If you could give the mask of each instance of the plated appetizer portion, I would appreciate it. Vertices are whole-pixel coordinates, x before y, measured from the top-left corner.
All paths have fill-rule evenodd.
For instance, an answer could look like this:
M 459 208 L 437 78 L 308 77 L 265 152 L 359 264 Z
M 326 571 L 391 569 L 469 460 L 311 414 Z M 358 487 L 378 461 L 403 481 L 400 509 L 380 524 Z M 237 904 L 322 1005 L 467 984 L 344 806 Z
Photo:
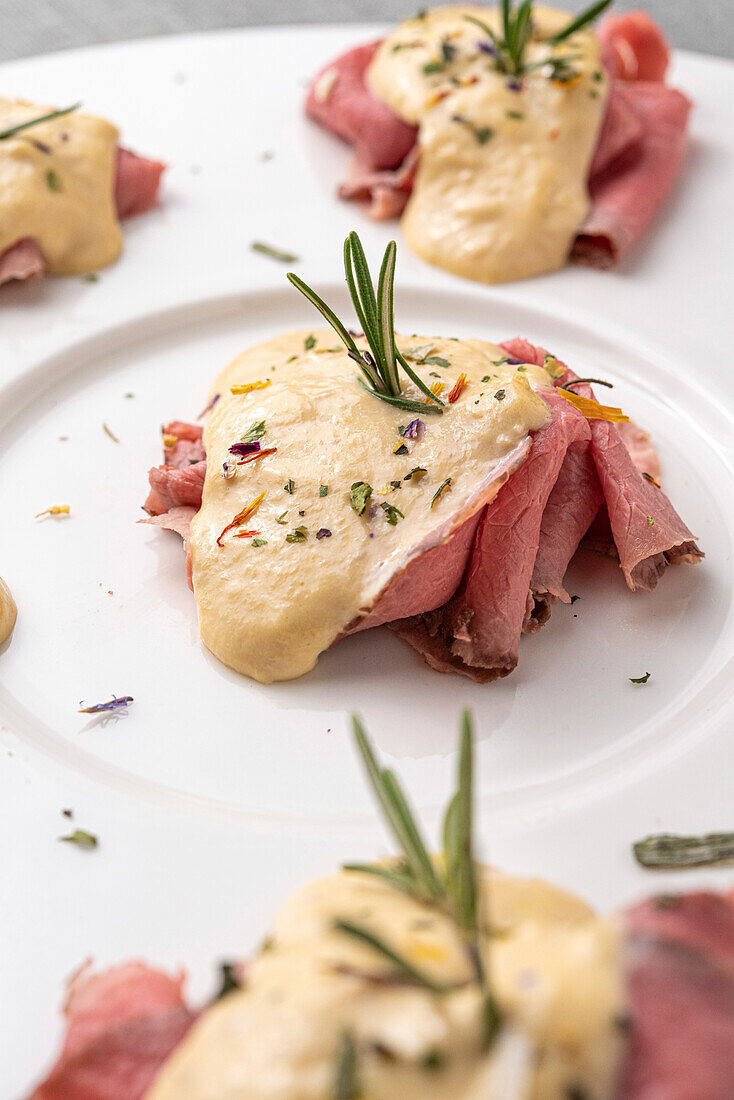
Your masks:
M 589 384 L 545 351 L 519 339 L 504 344 L 394 333 L 392 293 L 396 246 L 388 245 L 377 289 L 373 286 L 359 239 L 354 233 L 346 241 L 347 273 L 362 334 L 352 335 L 320 298 L 294 275 L 290 279 L 322 312 L 334 329 L 291 333 L 247 351 L 228 366 L 215 384 L 204 428 L 178 421 L 164 427 L 165 464 L 149 471 L 148 521 L 184 536 L 203 642 L 222 662 L 261 682 L 294 678 L 313 668 L 320 653 L 346 634 L 387 623 L 435 668 L 486 682 L 509 674 L 517 664 L 521 635 L 538 631 L 555 600 L 571 601 L 562 583 L 568 564 L 587 533 L 597 549 L 616 555 L 629 588 L 651 590 L 669 563 L 697 562 L 702 554 L 660 486 L 656 455 L 646 434 L 630 425 L 621 410 L 596 402 Z
M 118 144 L 118 131 L 111 123 L 79 111 L 78 106 L 56 110 L 19 100 L 0 99 L 0 282 L 41 278 L 42 274 L 77 275 L 90 273 L 117 260 L 122 248 L 120 219 L 148 210 L 155 204 L 164 164 L 135 155 Z
M 369 202 L 370 215 L 380 220 L 403 214 L 402 228 L 410 248 L 432 264 L 477 281 L 495 283 L 542 274 L 562 267 L 568 259 L 600 268 L 611 267 L 635 245 L 667 197 L 683 160 L 690 101 L 664 83 L 669 51 L 661 32 L 642 11 L 603 20 L 597 38 L 591 22 L 607 5 L 603 0 L 578 17 L 525 0 L 515 8 L 509 1 L 497 10 L 470 3 L 430 9 L 402 24 L 382 41 L 355 48 L 326 66 L 312 82 L 305 105 L 308 116 L 354 146 L 355 155 L 340 196 Z
M 380 765 L 361 726 L 355 721 L 357 742 L 382 811 L 400 850 L 397 859 L 346 866 L 337 874 L 306 886 L 287 903 L 253 960 L 225 966 L 220 997 L 195 1013 L 182 1000 L 182 974 L 173 978 L 135 962 L 95 976 L 84 971 L 72 980 L 66 1004 L 68 1032 L 59 1060 L 31 1100 L 345 1100 L 683 1100 L 730 1100 L 734 1086 L 734 910 L 731 897 L 710 892 L 652 897 L 612 918 L 601 918 L 577 897 L 543 882 L 500 874 L 475 861 L 473 849 L 472 736 L 466 716 L 460 746 L 458 784 L 445 816 L 442 853 L 430 855 L 397 779 Z

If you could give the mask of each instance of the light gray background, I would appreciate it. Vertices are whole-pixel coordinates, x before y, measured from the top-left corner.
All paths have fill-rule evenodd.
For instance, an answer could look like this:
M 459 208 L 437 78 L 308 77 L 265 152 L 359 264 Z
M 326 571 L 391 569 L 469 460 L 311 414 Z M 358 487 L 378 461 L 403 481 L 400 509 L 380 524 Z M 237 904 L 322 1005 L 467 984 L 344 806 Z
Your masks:
M 89 44 L 153 35 L 256 25 L 329 22 L 394 21 L 412 14 L 422 6 L 435 6 L 436 0 L 0 0 L 0 61 Z M 734 58 L 734 0 L 616 0 L 614 8 L 619 11 L 643 7 L 662 24 L 674 46 Z M 558 6 L 575 10 L 588 5 L 591 0 L 558 0 Z

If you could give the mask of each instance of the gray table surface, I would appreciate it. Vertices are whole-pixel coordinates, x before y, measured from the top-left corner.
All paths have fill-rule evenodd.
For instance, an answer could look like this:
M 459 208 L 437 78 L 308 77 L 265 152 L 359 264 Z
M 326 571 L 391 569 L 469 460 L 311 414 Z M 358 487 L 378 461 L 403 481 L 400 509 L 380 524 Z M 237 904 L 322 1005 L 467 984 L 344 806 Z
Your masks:
M 325 22 L 396 21 L 414 13 L 422 6 L 433 5 L 433 0 L 0 0 L 0 61 L 68 48 L 146 36 L 233 27 Z M 664 26 L 671 42 L 677 47 L 734 58 L 734 0 L 616 0 L 615 11 L 643 7 Z M 589 0 L 558 0 L 558 6 L 576 10 L 588 5 Z

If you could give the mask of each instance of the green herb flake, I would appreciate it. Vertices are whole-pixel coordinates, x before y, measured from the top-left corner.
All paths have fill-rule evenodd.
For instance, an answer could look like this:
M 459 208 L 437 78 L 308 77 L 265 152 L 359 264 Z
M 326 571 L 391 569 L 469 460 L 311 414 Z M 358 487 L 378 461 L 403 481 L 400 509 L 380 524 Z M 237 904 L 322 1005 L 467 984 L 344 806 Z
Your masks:
M 350 496 L 351 506 L 358 515 L 362 515 L 364 513 L 367 503 L 373 492 L 372 488 L 369 484 L 362 481 L 359 481 L 352 484 L 350 490 Z
M 295 483 L 293 479 L 289 478 L 287 482 L 283 487 L 284 491 L 291 495 L 293 494 L 295 487 Z
M 514 110 L 506 110 L 506 117 L 516 120 L 523 120 L 525 116 L 522 112 Z
M 643 676 L 636 678 L 629 678 L 630 682 L 634 684 L 646 684 L 651 676 L 651 672 L 646 672 Z
M 262 438 L 266 433 L 265 420 L 257 422 L 254 422 L 247 431 L 241 438 L 240 442 L 245 443 L 255 442 Z
M 474 136 L 477 142 L 481 145 L 486 144 L 493 136 L 495 131 L 490 127 L 479 127 L 464 116 L 460 115 L 453 115 L 452 120 L 457 123 L 466 126 Z
M 298 543 L 305 542 L 307 538 L 307 529 L 304 525 L 300 525 L 293 531 L 288 533 L 285 537 L 286 541 L 290 543 Z
M 422 71 L 424 75 L 431 75 L 441 73 L 446 69 L 446 62 L 442 60 L 433 60 L 435 61 L 426 62 L 422 67 Z
M 408 481 L 415 479 L 415 480 L 420 481 L 427 472 L 426 468 L 420 466 L 416 466 L 407 474 L 405 476 L 403 480 Z
M 386 502 L 381 502 L 381 508 L 385 511 L 387 523 L 392 526 L 396 526 L 400 519 L 405 518 L 403 513 L 396 507 Z
M 393 453 L 400 456 L 409 454 L 409 451 L 406 445 L 403 443 L 399 444 L 394 448 Z
M 428 365 L 433 365 L 445 368 L 449 368 L 451 364 L 448 360 L 443 357 L 431 355 L 420 361 Z
M 313 334 L 309 334 L 304 341 L 304 350 L 308 351 L 312 349 L 316 346 L 317 340 Z
M 423 1055 L 420 1061 L 421 1068 L 427 1071 L 439 1071 L 443 1069 L 446 1063 L 446 1056 L 439 1048 L 432 1048 Z
M 94 283 L 98 282 L 100 277 L 97 272 L 86 272 L 82 277 L 82 281 L 89 283 Z
M 279 249 L 260 241 L 253 241 L 251 244 L 251 249 L 256 252 L 283 263 L 297 263 L 301 259 L 298 255 L 285 251 Z
M 260 538 L 254 538 L 251 544 L 253 547 L 258 548 L 268 544 L 268 540 Z
M 498 367 L 508 362 L 509 357 L 505 356 L 495 361 L 491 361 L 494 366 Z
M 646 522 L 648 526 L 654 526 L 655 524 L 654 518 L 650 515 L 649 514 L 646 518 Z
M 286 518 L 288 514 L 288 510 L 285 510 L 280 516 L 275 519 L 278 524 L 284 525 L 288 522 Z
M 506 395 L 506 392 L 504 388 L 502 388 L 495 392 L 494 397 L 498 402 L 504 399 Z
M 448 477 L 439 487 L 433 497 L 430 506 L 431 510 L 444 493 L 450 489 L 452 482 L 452 478 Z
M 48 186 L 51 191 L 57 192 L 62 191 L 61 180 L 57 172 L 53 169 L 48 169 L 46 172 L 46 181 Z
M 636 861 L 645 868 L 662 869 L 675 869 L 700 866 L 707 867 L 731 863 L 734 859 L 734 833 L 712 833 L 700 836 L 688 836 L 672 834 L 653 834 L 633 844 L 633 851 Z
M 593 81 L 598 83 L 603 80 L 603 73 L 598 70 L 593 72 L 591 78 Z
M 319 497 L 326 497 L 328 494 L 328 485 L 320 485 L 319 490 Z
M 390 485 L 393 490 L 397 490 L 401 488 L 402 487 L 402 483 L 398 480 L 399 481 L 392 481 L 391 480 Z
M 229 993 L 241 988 L 241 983 L 238 979 L 235 964 L 225 962 L 220 965 L 220 975 L 221 973 L 220 987 L 214 998 L 215 1001 L 220 1000 Z
M 83 830 L 78 829 L 70 834 L 59 837 L 59 841 L 65 842 L 73 844 L 82 849 L 90 850 L 98 847 L 98 839 L 95 835 Z

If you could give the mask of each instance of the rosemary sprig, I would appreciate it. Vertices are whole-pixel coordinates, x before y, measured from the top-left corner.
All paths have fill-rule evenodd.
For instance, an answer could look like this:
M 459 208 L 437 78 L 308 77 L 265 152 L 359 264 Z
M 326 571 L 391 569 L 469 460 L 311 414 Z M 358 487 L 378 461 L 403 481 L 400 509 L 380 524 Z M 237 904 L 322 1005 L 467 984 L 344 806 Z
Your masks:
M 53 120 L 66 115 L 80 108 L 81 106 L 81 101 L 68 107 L 56 110 L 18 124 L 5 130 L 0 133 L 0 140 L 5 140 L 29 128 L 44 122 Z
M 376 934 L 356 923 L 344 920 L 335 920 L 334 925 L 334 930 L 344 933 L 370 947 L 393 965 L 400 980 L 411 985 L 422 987 L 432 993 L 439 995 L 444 995 L 460 987 L 464 983 L 442 983 L 434 981 L 417 969 Z
M 600 0 L 581 13 L 562 30 L 548 40 L 553 45 L 560 43 L 597 18 L 610 4 L 613 0 Z
M 731 863 L 734 859 L 734 833 L 713 833 L 701 836 L 686 836 L 671 834 L 658 834 L 649 836 L 633 844 L 634 856 L 638 863 L 645 868 L 664 869 L 676 869 L 699 866 L 713 866 Z
M 588 378 L 576 378 L 558 387 L 559 389 L 571 390 L 572 387 L 581 384 L 595 384 L 604 386 L 608 388 L 613 388 L 613 384 L 605 380 L 596 378 Z
M 542 62 L 526 65 L 524 58 L 526 48 L 533 36 L 533 0 L 524 0 L 515 8 L 513 0 L 502 0 L 501 11 L 501 35 L 496 34 L 483 20 L 471 15 L 463 15 L 465 20 L 479 27 L 489 38 L 494 48 L 488 46 L 487 50 L 493 54 L 495 67 L 498 71 L 513 77 L 519 77 L 535 68 L 540 68 L 554 61 L 551 57 Z M 573 19 L 563 30 L 545 40 L 552 46 L 559 44 L 596 19 L 610 4 L 612 0 L 599 0 Z
M 356 743 L 365 765 L 368 778 L 387 822 L 401 850 L 402 858 L 398 864 L 365 866 L 361 864 L 345 865 L 344 869 L 373 874 L 389 885 L 426 904 L 435 905 L 453 921 L 471 964 L 474 978 L 482 993 L 482 1031 L 486 1050 L 490 1046 L 501 1023 L 500 1011 L 491 990 L 480 947 L 479 899 L 473 850 L 473 736 L 469 713 L 464 711 L 461 726 L 457 788 L 446 810 L 443 831 L 443 868 L 431 860 L 417 823 L 397 779 L 390 770 L 381 768 L 363 726 L 356 716 L 352 718 Z M 358 926 L 356 934 L 352 926 L 352 933 L 387 957 L 406 975 L 404 960 L 396 959 L 391 949 L 369 931 Z M 408 964 L 412 980 L 416 980 L 414 969 Z M 456 986 L 439 990 L 446 993 Z M 345 921 L 337 924 L 344 930 Z
M 444 404 L 412 369 L 397 347 L 394 328 L 394 285 L 397 247 L 394 241 L 389 242 L 384 253 L 376 291 L 361 241 L 357 233 L 353 230 L 344 242 L 344 264 L 346 280 L 358 321 L 370 348 L 361 352 L 347 328 L 318 294 L 294 273 L 289 272 L 286 277 L 314 306 L 331 326 L 345 345 L 348 354 L 359 366 L 362 376 L 359 383 L 374 396 L 388 404 L 412 411 L 440 413 Z M 432 403 L 428 405 L 403 397 L 399 366 Z
M 357 1100 L 360 1096 L 360 1089 L 358 1073 L 356 1040 L 352 1031 L 346 1030 L 342 1033 L 333 1090 L 334 1100 Z

